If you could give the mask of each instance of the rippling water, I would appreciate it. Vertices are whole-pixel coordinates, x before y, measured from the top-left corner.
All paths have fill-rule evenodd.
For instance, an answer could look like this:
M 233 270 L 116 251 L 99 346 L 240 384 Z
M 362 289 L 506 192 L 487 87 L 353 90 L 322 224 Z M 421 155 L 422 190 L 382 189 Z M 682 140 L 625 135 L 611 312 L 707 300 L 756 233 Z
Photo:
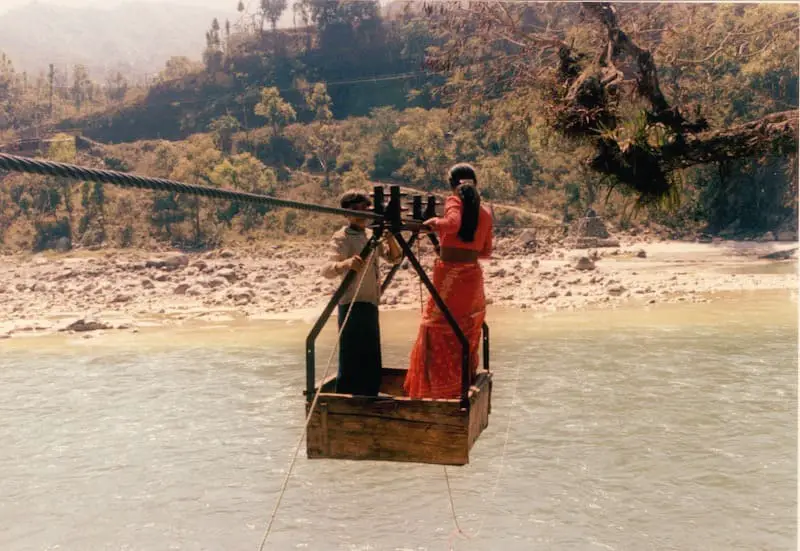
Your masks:
M 473 448 L 470 466 L 447 468 L 459 521 L 469 535 L 484 523 L 477 537 L 454 540 L 455 549 L 768 550 L 797 549 L 797 296 L 761 293 L 703 305 L 666 306 L 649 310 L 546 315 L 492 311 L 495 387 L 490 425 Z M 213 328 L 194 328 L 97 339 L 7 341 L 0 345 L 0 547 L 4 550 L 217 550 L 257 548 L 302 426 L 305 323 L 263 323 Z M 303 448 L 267 546 L 271 549 L 447 549 L 453 526 L 442 466 L 305 459 Z M 384 315 L 386 364 L 404 365 L 416 321 L 414 312 Z M 322 365 L 327 358 L 332 335 L 328 330 L 317 357 Z

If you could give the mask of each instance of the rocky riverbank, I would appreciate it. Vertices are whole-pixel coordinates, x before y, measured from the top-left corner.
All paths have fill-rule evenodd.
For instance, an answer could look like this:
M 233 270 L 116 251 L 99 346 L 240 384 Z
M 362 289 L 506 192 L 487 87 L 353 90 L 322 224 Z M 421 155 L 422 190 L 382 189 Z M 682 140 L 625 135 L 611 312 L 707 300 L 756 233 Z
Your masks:
M 188 320 L 258 319 L 316 315 L 335 290 L 336 282 L 322 278 L 318 272 L 323 261 L 320 242 L 285 242 L 242 251 L 225 250 L 194 254 L 118 250 L 5 256 L 0 259 L 0 339 L 69 331 L 93 335 L 100 331 L 134 331 L 143 326 L 178 324 Z M 496 238 L 494 258 L 483 263 L 489 303 L 532 311 L 614 307 L 628 301 L 654 304 L 668 302 L 713 300 L 713 293 L 724 291 L 797 288 L 796 243 L 719 241 L 715 243 L 648 242 L 632 237 L 615 247 L 571 249 L 555 244 L 532 252 L 524 236 Z M 384 309 L 419 308 L 420 297 L 428 297 L 407 265 L 402 268 L 384 297 Z M 424 264 L 429 271 L 435 256 L 428 246 L 420 249 Z

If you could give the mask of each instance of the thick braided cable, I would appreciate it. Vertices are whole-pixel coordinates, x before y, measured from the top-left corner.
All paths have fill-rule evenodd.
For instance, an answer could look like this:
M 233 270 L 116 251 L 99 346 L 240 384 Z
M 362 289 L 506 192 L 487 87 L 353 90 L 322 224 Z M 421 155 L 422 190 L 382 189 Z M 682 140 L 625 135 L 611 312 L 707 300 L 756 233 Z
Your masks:
M 357 211 L 276 198 L 264 195 L 190 184 L 172 180 L 140 176 L 128 173 L 90 168 L 69 164 L 0 153 L 0 169 L 11 171 L 53 176 L 113 184 L 122 187 L 129 187 L 159 191 L 167 191 L 246 203 L 262 204 L 343 216 L 354 215 L 365 218 L 381 219 L 382 215 L 367 211 Z

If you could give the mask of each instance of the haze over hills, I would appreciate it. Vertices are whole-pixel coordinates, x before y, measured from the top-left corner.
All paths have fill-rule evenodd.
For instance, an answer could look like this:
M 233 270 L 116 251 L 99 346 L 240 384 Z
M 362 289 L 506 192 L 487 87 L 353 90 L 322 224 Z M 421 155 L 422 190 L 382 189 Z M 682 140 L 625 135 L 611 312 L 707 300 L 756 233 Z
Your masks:
M 205 45 L 205 33 L 214 17 L 218 17 L 222 25 L 227 17 L 232 23 L 238 19 L 234 1 L 214 0 L 217 8 L 210 7 L 211 1 L 193 0 L 193 6 L 179 0 L 157 3 L 147 0 L 126 1 L 113 0 L 93 5 L 87 0 L 60 0 L 61 4 L 69 1 L 72 5 L 63 5 L 46 2 L 31 2 L 9 10 L 3 0 L 4 11 L 0 13 L 0 50 L 9 56 L 17 69 L 36 74 L 47 69 L 49 62 L 62 69 L 79 63 L 86 65 L 94 78 L 101 78 L 111 71 L 121 70 L 128 75 L 141 77 L 160 71 L 171 56 L 184 56 L 199 60 Z

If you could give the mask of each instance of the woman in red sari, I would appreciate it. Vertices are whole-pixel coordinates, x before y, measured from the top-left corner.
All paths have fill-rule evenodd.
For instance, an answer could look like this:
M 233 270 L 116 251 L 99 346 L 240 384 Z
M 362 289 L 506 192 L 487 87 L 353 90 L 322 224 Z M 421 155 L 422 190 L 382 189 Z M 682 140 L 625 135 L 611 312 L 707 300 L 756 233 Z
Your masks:
M 434 264 L 433 284 L 470 343 L 470 371 L 473 377 L 478 367 L 478 352 L 485 313 L 485 300 L 483 274 L 478 259 L 490 257 L 492 249 L 492 217 L 489 211 L 481 205 L 474 168 L 467 164 L 457 164 L 451 168 L 449 176 L 452 193 L 445 202 L 444 216 L 427 220 L 424 226 L 438 233 L 440 241 L 440 256 Z M 417 339 L 411 354 L 409 367 L 404 384 L 406 395 L 413 398 L 431 398 L 442 399 L 459 398 L 462 386 L 462 347 L 453 330 L 433 299 L 429 297 L 422 319 Z

